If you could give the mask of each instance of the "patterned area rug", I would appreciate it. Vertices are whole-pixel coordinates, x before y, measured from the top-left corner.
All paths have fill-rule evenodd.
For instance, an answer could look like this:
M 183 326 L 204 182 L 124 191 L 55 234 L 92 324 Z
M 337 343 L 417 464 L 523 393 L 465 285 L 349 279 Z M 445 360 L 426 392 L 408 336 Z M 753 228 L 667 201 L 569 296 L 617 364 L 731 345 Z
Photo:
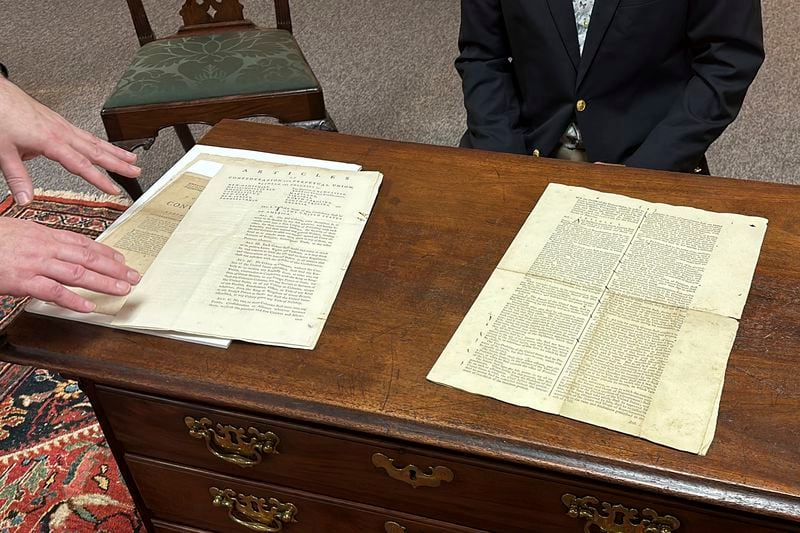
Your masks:
M 88 401 L 75 382 L 50 371 L 19 366 L 0 362 L 0 532 L 105 532 L 122 533 L 144 531 L 143 527 Z M 35 199 L 30 206 L 18 207 L 8 198 L 0 204 L 0 215 L 33 220 L 52 227 L 72 230 L 95 238 L 126 208 L 119 198 L 77 196 L 71 193 L 37 191 Z M 0 295 L 0 330 L 4 329 L 21 310 L 24 299 Z

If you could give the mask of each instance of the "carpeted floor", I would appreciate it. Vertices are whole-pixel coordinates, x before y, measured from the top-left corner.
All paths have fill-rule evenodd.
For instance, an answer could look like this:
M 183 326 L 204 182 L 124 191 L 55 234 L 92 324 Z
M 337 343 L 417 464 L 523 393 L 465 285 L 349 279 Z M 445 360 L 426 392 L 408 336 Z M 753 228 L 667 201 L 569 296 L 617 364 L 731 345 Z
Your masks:
M 451 63 L 457 54 L 459 0 L 291 0 L 292 16 L 297 38 L 323 86 L 328 107 L 339 129 L 346 133 L 433 144 L 454 145 L 462 132 L 465 120 L 459 79 Z M 14 81 L 82 127 L 103 136 L 99 109 L 138 46 L 125 2 L 118 0 L 98 0 L 91 2 L 49 2 L 44 10 L 41 2 L 7 2 L 0 18 L 0 60 L 10 67 Z M 793 112 L 793 97 L 800 87 L 800 31 L 800 13 L 795 0 L 762 0 L 767 59 L 749 94 L 739 118 L 710 150 L 709 159 L 714 174 L 748 179 L 800 183 L 800 115 Z M 174 133 L 165 130 L 152 149 L 141 158 L 148 181 L 160 176 L 182 153 Z M 29 164 L 40 186 L 87 191 L 91 188 L 49 162 L 39 160 Z M 183 0 L 144 0 L 157 35 L 164 35 L 178 25 L 177 11 Z M 243 1 L 248 15 L 259 24 L 272 24 L 271 1 Z
M 0 363 L 0 532 L 94 532 L 125 533 L 141 531 L 141 523 L 89 403 L 75 382 L 50 371 Z M 22 208 L 13 204 L 8 199 L 0 204 L 0 215 L 32 220 L 53 227 L 72 230 L 93 237 L 103 231 L 125 208 L 125 201 L 74 197 L 65 200 L 63 193 L 38 193 L 32 205 Z M 0 331 L 4 328 L 21 308 L 24 298 L 0 297 Z

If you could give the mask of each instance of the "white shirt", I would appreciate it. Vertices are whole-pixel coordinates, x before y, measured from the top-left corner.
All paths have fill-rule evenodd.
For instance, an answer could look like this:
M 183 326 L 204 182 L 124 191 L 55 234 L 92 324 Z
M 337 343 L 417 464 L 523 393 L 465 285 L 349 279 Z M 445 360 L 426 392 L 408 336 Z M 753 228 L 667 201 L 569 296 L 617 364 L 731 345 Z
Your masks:
M 575 15 L 579 46 L 579 48 L 582 53 L 594 4 L 594 0 L 573 0 L 573 7 Z

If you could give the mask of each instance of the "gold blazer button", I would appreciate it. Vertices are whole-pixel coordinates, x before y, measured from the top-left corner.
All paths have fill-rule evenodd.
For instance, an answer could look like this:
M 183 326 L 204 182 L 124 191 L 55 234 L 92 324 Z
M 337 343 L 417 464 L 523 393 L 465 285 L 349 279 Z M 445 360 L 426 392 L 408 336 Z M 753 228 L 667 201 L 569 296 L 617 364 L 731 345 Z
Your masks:
M 577 101 L 576 105 L 576 109 L 579 113 L 580 112 L 584 111 L 586 108 L 586 104 L 585 100 L 581 99 Z

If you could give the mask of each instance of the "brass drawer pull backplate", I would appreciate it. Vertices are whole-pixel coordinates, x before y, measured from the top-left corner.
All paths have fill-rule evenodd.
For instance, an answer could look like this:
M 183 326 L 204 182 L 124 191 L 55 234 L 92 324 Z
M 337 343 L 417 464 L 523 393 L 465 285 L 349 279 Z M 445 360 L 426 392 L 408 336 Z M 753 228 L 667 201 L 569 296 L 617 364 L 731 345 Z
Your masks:
M 209 419 L 204 417 L 198 420 L 190 416 L 186 416 L 184 422 L 189 431 L 189 435 L 195 438 L 204 440 L 209 451 L 217 457 L 242 467 L 249 467 L 261 463 L 264 455 L 277 454 L 276 448 L 280 439 L 273 432 L 261 432 L 254 427 L 240 428 L 229 425 L 215 424 Z
M 290 503 L 283 504 L 274 498 L 265 499 L 250 495 L 237 494 L 233 489 L 219 489 L 215 487 L 210 487 L 209 492 L 212 497 L 212 505 L 227 508 L 230 519 L 234 522 L 249 529 L 261 532 L 274 533 L 281 531 L 284 523 L 296 522 L 297 507 Z
M 436 487 L 440 485 L 442 481 L 451 482 L 454 477 L 452 470 L 443 466 L 428 467 L 428 472 L 422 472 L 421 469 L 414 465 L 408 465 L 401 469 L 396 468 L 393 464 L 394 460 L 381 453 L 375 453 L 372 457 L 372 462 L 376 467 L 384 469 L 390 477 L 407 483 L 415 488 L 421 486 L 432 487 Z
M 567 515 L 574 518 L 587 520 L 584 526 L 584 533 L 591 533 L 590 527 L 594 525 L 604 533 L 672 533 L 680 527 L 680 521 L 672 515 L 659 516 L 653 509 L 645 508 L 641 513 L 641 517 L 638 517 L 639 511 L 633 508 L 628 508 L 621 505 L 602 502 L 602 511 L 597 510 L 598 499 L 591 496 L 580 498 L 566 492 L 561 498 L 564 505 L 568 508 Z

